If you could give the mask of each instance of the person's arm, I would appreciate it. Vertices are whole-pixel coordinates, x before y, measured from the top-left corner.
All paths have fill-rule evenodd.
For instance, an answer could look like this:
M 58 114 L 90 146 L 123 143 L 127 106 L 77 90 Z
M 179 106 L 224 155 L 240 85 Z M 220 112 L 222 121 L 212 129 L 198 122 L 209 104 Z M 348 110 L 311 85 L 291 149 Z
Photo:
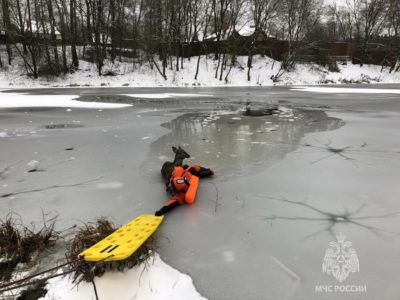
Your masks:
M 176 207 L 180 205 L 179 201 L 177 200 L 172 203 L 168 205 L 164 205 L 162 208 L 155 212 L 155 216 L 161 216 L 165 214 L 170 211 Z
M 185 203 L 184 202 L 184 197 L 185 197 L 184 193 L 178 193 L 168 200 L 162 208 L 155 212 L 156 217 L 157 216 L 160 216 L 165 214 L 181 204 Z
M 188 172 L 192 173 L 191 174 L 196 176 L 200 178 L 208 177 L 214 175 L 214 172 L 209 168 L 202 167 L 198 165 L 193 165 L 189 167 Z

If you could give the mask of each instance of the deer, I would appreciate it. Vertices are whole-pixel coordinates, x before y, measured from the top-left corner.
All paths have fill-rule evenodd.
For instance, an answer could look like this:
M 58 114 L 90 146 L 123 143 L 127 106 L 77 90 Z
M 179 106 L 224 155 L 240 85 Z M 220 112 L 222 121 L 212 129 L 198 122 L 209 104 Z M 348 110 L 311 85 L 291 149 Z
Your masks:
M 172 149 L 175 154 L 175 157 L 173 162 L 169 161 L 164 162 L 161 169 L 161 174 L 166 184 L 167 186 L 168 184 L 174 168 L 176 166 L 182 166 L 183 160 L 186 158 L 190 158 L 190 155 L 183 149 L 180 146 L 177 148 L 173 146 Z

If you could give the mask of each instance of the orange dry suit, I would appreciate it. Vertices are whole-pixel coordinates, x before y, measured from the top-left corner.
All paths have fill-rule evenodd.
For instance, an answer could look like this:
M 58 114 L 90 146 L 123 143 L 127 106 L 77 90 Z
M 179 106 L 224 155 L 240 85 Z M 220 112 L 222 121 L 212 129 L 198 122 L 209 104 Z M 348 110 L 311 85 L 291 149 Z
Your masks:
M 156 216 L 164 215 L 165 213 L 182 204 L 191 204 L 194 202 L 199 178 L 207 177 L 213 175 L 214 173 L 211 169 L 202 167 L 197 165 L 189 166 L 186 165 L 182 166 L 175 166 L 167 186 L 167 190 L 173 195 L 165 204 L 160 210 L 155 213 Z

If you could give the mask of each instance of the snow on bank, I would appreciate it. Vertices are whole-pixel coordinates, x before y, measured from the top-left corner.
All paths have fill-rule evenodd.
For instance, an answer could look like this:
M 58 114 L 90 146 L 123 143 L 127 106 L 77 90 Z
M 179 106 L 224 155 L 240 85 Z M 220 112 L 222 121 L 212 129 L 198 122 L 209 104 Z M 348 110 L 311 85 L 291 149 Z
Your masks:
M 177 300 L 198 299 L 205 299 L 196 290 L 190 277 L 177 271 L 163 262 L 157 254 L 154 260 L 150 260 L 150 266 L 145 269 L 143 264 L 136 268 L 131 269 L 123 273 L 119 272 L 109 272 L 99 278 L 94 279 L 96 286 L 99 299 L 110 300 L 125 300 L 138 299 L 142 300 L 171 299 Z M 57 277 L 59 278 L 50 279 L 47 286 L 48 292 L 42 300 L 80 300 L 95 299 L 94 289 L 92 283 L 83 282 L 76 287 L 71 281 L 70 277 Z
M 112 64 L 107 60 L 103 69 L 104 73 L 110 71 L 117 76 L 98 76 L 95 64 L 80 60 L 80 67 L 75 73 L 53 78 L 41 77 L 35 80 L 27 76 L 22 64 L 7 67 L 0 71 L 0 88 L 55 87 L 119 87 L 123 86 L 136 87 L 187 87 L 210 86 L 258 86 L 285 85 L 307 85 L 347 83 L 351 82 L 392 83 L 400 83 L 400 72 L 389 73 L 386 68 L 382 71 L 380 66 L 368 65 L 360 66 L 349 63 L 345 65 L 339 65 L 340 72 L 330 72 L 324 67 L 313 64 L 298 64 L 295 69 L 282 75 L 277 83 L 271 81 L 271 76 L 276 75 L 280 69 L 281 63 L 268 57 L 254 56 L 253 61 L 253 66 L 250 73 L 251 78 L 248 82 L 247 75 L 248 71 L 247 64 L 247 57 L 243 56 L 238 57 L 236 65 L 229 71 L 229 62 L 221 77 L 220 68 L 215 79 L 216 70 L 218 63 L 211 57 L 201 56 L 198 78 L 194 80 L 197 64 L 197 57 L 188 58 L 184 59 L 183 68 L 178 71 L 167 68 L 166 73 L 167 80 L 164 80 L 155 67 L 151 68 L 150 64 L 135 65 L 130 62 L 116 62 Z
M 309 92 L 322 93 L 336 93 L 334 94 L 343 93 L 351 93 L 372 94 L 400 94 L 400 90 L 398 89 L 384 89 L 356 88 L 324 87 L 295 87 L 290 90 Z
M 114 109 L 119 108 L 130 107 L 130 104 L 103 103 L 97 102 L 85 102 L 74 100 L 72 99 L 78 97 L 78 95 L 34 95 L 14 93 L 0 93 L 0 108 L 9 108 L 32 107 L 57 107 L 80 108 L 109 109 Z

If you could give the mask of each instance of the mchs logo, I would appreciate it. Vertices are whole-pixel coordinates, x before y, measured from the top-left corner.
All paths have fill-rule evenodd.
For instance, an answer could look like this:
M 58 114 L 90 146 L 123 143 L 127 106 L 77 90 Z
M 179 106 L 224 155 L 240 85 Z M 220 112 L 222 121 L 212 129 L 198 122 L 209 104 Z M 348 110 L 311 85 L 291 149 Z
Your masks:
M 351 273 L 355 273 L 360 271 L 359 262 L 356 251 L 352 246 L 352 242 L 346 241 L 346 237 L 341 233 L 336 237 L 337 241 L 330 242 L 327 250 L 326 250 L 322 265 L 322 272 L 332 276 L 341 283 L 345 281 Z M 315 286 L 315 291 L 318 292 L 366 292 L 367 288 L 366 285 L 342 285 L 319 285 Z
M 343 282 L 349 275 L 351 273 L 359 272 L 359 261 L 355 249 L 351 247 L 353 243 L 349 241 L 345 241 L 345 237 L 341 232 L 340 235 L 336 236 L 337 242 L 333 241 L 329 243 L 330 248 L 326 250 L 322 266 L 322 271 L 329 275 L 333 275 L 339 282 Z

